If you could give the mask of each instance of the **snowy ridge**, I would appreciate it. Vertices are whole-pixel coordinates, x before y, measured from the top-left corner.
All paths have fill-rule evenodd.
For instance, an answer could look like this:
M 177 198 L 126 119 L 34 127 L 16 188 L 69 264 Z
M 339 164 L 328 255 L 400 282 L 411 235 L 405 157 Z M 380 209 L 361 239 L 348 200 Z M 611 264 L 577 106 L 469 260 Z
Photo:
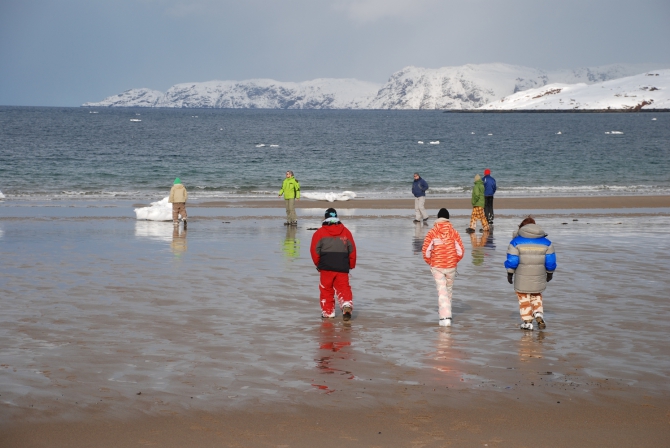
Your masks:
M 239 108 L 294 109 L 363 109 L 376 94 L 381 85 L 352 79 L 319 79 L 297 83 L 291 82 L 281 82 L 268 79 L 255 79 L 244 81 L 213 81 L 197 83 L 183 83 L 172 86 L 165 94 L 147 89 L 131 89 L 119 95 L 109 97 L 98 103 L 90 102 L 83 105 L 85 107 L 155 107 L 178 108 Z
M 282 82 L 269 79 L 257 79 L 242 81 L 214 81 L 176 84 L 165 93 L 148 89 L 133 89 L 107 98 L 102 101 L 84 103 L 83 107 L 155 107 L 178 108 L 257 108 L 280 109 L 467 109 L 478 108 L 512 94 L 552 83 L 583 83 L 590 84 L 638 74 L 658 67 L 646 65 L 627 65 L 621 64 L 570 70 L 547 71 L 526 67 L 500 63 L 487 64 L 470 64 L 462 66 L 431 69 L 410 66 L 394 73 L 384 85 L 351 79 L 334 79 L 324 78 L 301 82 Z
M 643 108 L 652 109 L 670 109 L 670 69 L 652 71 L 642 74 L 588 85 L 583 83 L 573 84 L 557 83 L 513 94 L 480 108 L 482 110 L 639 110 Z

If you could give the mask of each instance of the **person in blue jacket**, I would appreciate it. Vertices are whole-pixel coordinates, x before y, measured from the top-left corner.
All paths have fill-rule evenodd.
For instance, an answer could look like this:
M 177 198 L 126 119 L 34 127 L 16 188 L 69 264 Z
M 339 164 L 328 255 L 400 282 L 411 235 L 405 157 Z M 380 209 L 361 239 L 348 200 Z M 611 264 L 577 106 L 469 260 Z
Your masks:
M 547 237 L 547 233 L 529 216 L 521 222 L 518 230 L 514 232 L 513 237 L 508 247 L 506 260 L 504 264 L 507 271 L 508 282 L 513 285 L 518 299 L 521 318 L 523 322 L 519 327 L 524 330 L 533 330 L 533 318 L 537 321 L 539 329 L 546 329 L 546 324 L 544 319 L 543 294 L 548 284 L 552 279 L 557 266 L 556 256 L 553 244 Z
M 425 208 L 425 197 L 426 191 L 429 187 L 426 181 L 420 177 L 419 173 L 415 172 L 414 175 L 414 179 L 412 188 L 412 192 L 415 197 L 415 218 L 413 222 L 418 223 L 422 221 L 427 222 L 428 218 L 428 214 Z
M 490 169 L 485 169 L 484 174 L 483 180 L 484 188 L 484 196 L 485 200 L 484 213 L 490 226 L 493 225 L 494 218 L 493 203 L 494 195 L 497 188 L 495 179 L 489 174 L 491 173 Z

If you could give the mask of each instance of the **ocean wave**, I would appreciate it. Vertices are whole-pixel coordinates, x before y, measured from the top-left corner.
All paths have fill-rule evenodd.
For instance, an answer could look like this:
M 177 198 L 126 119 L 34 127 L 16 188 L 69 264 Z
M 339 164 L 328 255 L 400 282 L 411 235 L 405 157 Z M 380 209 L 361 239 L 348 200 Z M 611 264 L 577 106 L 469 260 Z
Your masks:
M 317 192 L 303 192 L 302 196 L 309 199 L 332 202 L 337 201 L 347 201 L 353 199 L 357 196 L 355 192 L 351 191 L 344 191 L 340 193 L 335 193 L 331 192 L 327 193 Z

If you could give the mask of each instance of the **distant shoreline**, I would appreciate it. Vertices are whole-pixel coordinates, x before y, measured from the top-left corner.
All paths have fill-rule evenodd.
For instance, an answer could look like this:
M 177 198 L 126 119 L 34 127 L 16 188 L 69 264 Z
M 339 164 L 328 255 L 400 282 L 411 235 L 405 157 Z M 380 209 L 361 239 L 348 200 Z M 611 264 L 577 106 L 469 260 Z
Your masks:
M 655 113 L 663 113 L 670 112 L 670 109 L 641 109 L 637 110 L 633 109 L 566 109 L 552 109 L 532 110 L 528 109 L 522 110 L 491 110 L 469 109 L 463 110 L 444 110 L 443 113 L 636 113 L 640 112 Z

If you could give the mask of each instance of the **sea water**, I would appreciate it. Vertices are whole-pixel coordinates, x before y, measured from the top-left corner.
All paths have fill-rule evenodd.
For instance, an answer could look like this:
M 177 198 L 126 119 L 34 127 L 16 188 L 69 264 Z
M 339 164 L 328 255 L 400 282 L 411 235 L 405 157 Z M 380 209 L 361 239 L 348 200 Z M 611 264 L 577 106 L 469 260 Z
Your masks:
M 497 196 L 653 194 L 670 194 L 670 113 L 606 114 L 465 114 L 422 111 L 135 109 L 106 109 L 66 108 L 0 107 L 0 189 L 8 200 L 157 200 L 165 196 L 175 177 L 180 177 L 194 200 L 272 197 L 278 192 L 286 170 L 294 170 L 304 192 L 355 192 L 359 198 L 409 198 L 413 172 L 418 171 L 430 183 L 430 197 L 469 197 L 474 175 L 490 168 L 499 185 Z

